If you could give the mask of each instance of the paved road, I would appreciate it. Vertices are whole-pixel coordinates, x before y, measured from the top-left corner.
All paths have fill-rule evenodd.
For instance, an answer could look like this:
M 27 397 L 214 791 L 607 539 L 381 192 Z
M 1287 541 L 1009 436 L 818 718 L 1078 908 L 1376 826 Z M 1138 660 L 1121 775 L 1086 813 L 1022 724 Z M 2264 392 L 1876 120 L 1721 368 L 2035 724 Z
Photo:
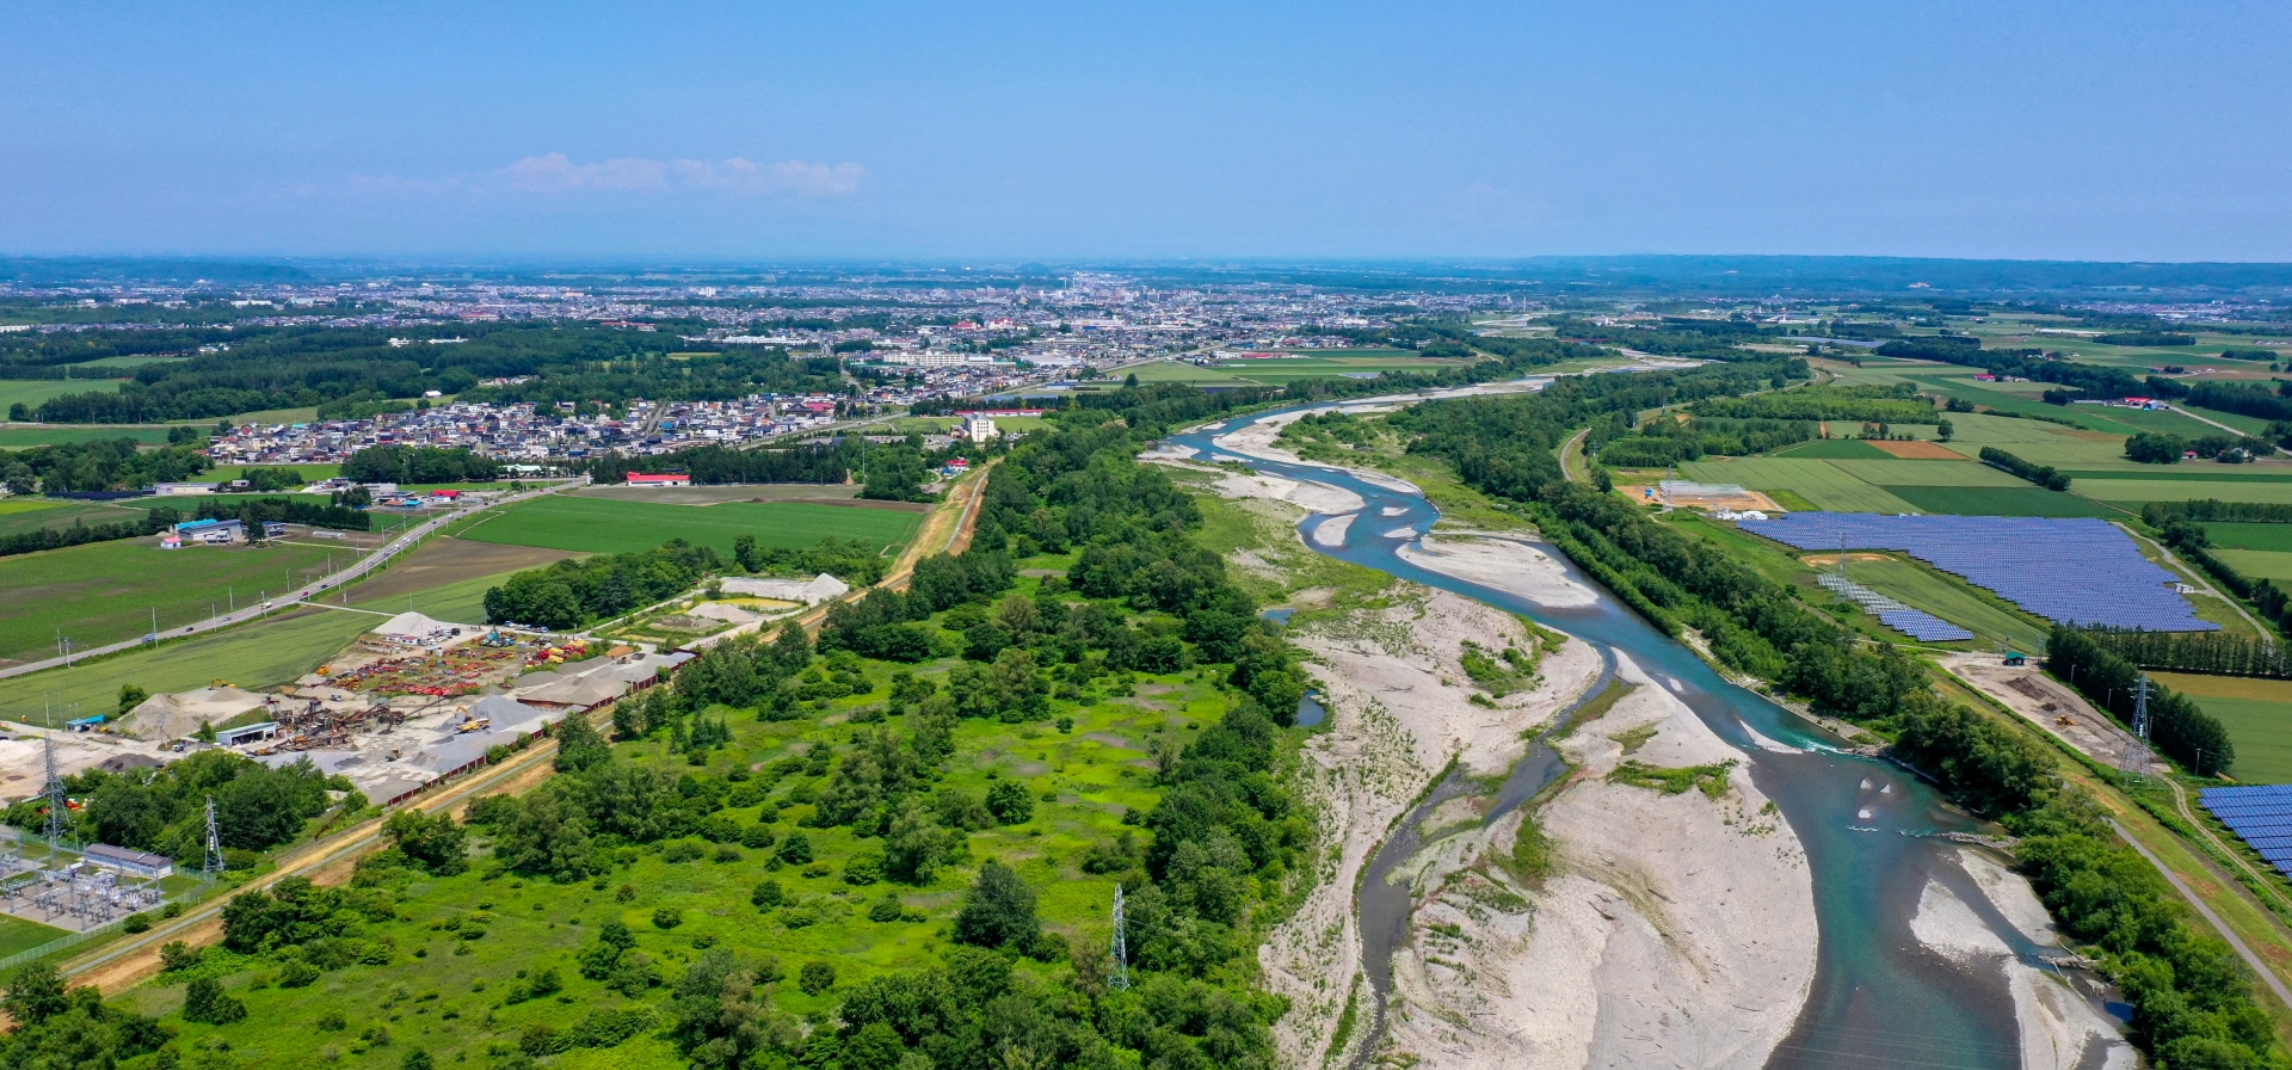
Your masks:
M 472 503 L 426 521 L 401 533 L 398 537 L 350 565 L 311 584 L 273 598 L 267 607 L 256 607 L 204 620 L 180 629 L 170 628 L 162 638 L 175 639 L 209 632 L 266 616 L 270 612 L 284 610 L 315 595 L 367 576 L 448 523 L 484 510 L 587 484 L 586 478 L 559 483 L 484 503 Z M 0 668 L 0 679 L 75 664 L 81 659 L 125 651 L 151 644 L 148 636 L 97 647 L 75 650 L 67 658 L 61 656 Z M 195 556 L 199 550 L 182 551 Z
M 2288 1007 L 2292 1007 L 2292 991 L 2240 937 L 2175 873 L 2119 823 L 2112 820 L 2111 824 L 2125 843 L 2147 860 L 2215 930 Z
M 2241 439 L 2251 437 L 2255 437 L 2248 432 L 2194 412 L 2179 406 L 2167 406 L 2174 412 L 2210 425 Z M 2272 447 L 2275 453 L 2281 455 L 2289 452 L 2280 447 Z

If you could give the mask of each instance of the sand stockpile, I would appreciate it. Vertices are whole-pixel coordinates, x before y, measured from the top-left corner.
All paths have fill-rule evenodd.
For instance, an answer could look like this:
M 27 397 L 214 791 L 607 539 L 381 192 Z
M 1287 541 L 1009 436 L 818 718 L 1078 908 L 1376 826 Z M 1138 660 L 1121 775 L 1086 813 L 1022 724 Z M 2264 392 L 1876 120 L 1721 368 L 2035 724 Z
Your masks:
M 1320 1066 L 1360 969 L 1360 941 L 1352 893 L 1363 866 L 1397 818 L 1452 756 L 1479 774 L 1507 769 L 1526 752 L 1525 733 L 1546 722 L 1595 678 L 1601 661 L 1592 647 L 1572 639 L 1546 654 L 1540 666 L 1542 681 L 1531 690 L 1495 700 L 1496 709 L 1475 705 L 1459 660 L 1463 639 L 1494 648 L 1529 644 L 1520 620 L 1480 603 L 1410 583 L 1394 586 L 1400 604 L 1381 610 L 1359 610 L 1342 621 L 1299 624 L 1291 637 L 1315 658 L 1310 668 L 1321 688 L 1331 728 L 1305 745 L 1301 765 L 1302 793 L 1321 836 L 1316 887 L 1303 905 L 1258 950 L 1268 989 L 1292 998 L 1294 1009 L 1274 1026 L 1285 1066 Z
M 1540 549 L 1516 540 L 1479 536 L 1455 537 L 1426 535 L 1417 545 L 1403 548 L 1397 554 L 1407 562 L 1440 574 L 1512 593 L 1542 606 L 1557 608 L 1585 607 L 1597 603 L 1597 595 L 1588 587 L 1570 578 L 1563 567 Z
M 221 725 L 239 715 L 264 706 L 268 696 L 225 685 L 152 696 L 131 710 L 120 722 L 120 727 L 126 732 L 142 739 L 160 741 L 180 738 L 196 732 L 202 723 Z
M 1582 726 L 1560 745 L 1579 772 L 1535 817 L 1555 852 L 1553 872 L 1536 888 L 1481 860 L 1510 851 L 1524 816 L 1517 814 L 1427 845 L 1410 945 L 1396 951 L 1390 1044 L 1428 1067 L 1565 1068 L 1655 1065 L 1762 1067 L 1797 1018 L 1813 976 L 1817 938 L 1811 880 L 1795 835 L 1736 764 L 1715 796 L 1693 789 L 1676 795 L 1604 779 L 1624 760 L 1624 743 L 1653 730 L 1630 757 L 1650 766 L 1673 768 L 1757 761 L 1722 742 L 1681 702 L 1625 660 L 1618 669 L 1638 687 L 1600 719 Z

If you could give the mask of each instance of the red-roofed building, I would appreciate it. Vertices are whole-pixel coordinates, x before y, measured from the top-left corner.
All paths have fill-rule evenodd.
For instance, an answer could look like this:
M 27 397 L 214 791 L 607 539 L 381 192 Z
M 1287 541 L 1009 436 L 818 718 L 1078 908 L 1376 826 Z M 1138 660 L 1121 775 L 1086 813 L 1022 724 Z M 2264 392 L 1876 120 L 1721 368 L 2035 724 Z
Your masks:
M 690 475 L 681 473 L 663 473 L 659 474 L 639 473 L 630 473 L 627 477 L 627 484 L 634 486 L 655 486 L 674 487 L 689 486 L 691 482 Z

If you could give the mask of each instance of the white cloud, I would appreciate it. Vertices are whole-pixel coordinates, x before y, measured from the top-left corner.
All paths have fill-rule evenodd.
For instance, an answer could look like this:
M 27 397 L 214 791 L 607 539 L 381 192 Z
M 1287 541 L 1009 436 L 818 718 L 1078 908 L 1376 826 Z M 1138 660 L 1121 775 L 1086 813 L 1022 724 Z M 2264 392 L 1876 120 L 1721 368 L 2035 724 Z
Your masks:
M 737 157 L 721 160 L 620 158 L 579 165 L 560 152 L 518 159 L 503 171 L 513 189 L 535 193 L 602 192 L 665 193 L 701 191 L 740 195 L 783 195 L 807 197 L 842 197 L 854 194 L 866 172 L 858 163 L 831 164 L 796 160 L 760 163 Z

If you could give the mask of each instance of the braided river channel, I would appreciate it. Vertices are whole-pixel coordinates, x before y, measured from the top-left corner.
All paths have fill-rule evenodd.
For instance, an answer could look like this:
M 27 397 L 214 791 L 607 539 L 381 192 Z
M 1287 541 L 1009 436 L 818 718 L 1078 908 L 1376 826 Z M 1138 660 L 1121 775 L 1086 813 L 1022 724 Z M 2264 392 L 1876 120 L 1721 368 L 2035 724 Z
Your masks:
M 1315 528 L 1336 518 L 1311 515 L 1299 525 L 1307 545 L 1334 557 L 1527 616 L 1594 645 L 1612 672 L 1619 652 L 1678 695 L 1713 732 L 1744 753 L 1744 765 L 1758 789 L 1777 804 L 1803 846 L 1812 879 L 1820 942 L 1810 992 L 1794 1026 L 1766 1064 L 1771 1068 L 1938 1067 L 2006 1070 L 2021 1065 L 2016 1020 L 2004 977 L 1972 975 L 1921 945 L 1910 924 L 1930 878 L 1953 890 L 2023 961 L 2038 962 L 2039 949 L 1999 913 L 1951 854 L 1965 848 L 1932 834 L 1983 831 L 1982 823 L 1945 802 L 1930 785 L 1892 763 L 1843 752 L 1839 738 L 1761 696 L 1730 682 L 1685 646 L 1651 626 L 1550 546 L 1534 542 L 1600 598 L 1593 607 L 1547 608 L 1512 594 L 1429 571 L 1404 561 L 1397 552 L 1431 529 L 1440 514 L 1421 494 L 1388 477 L 1315 464 L 1291 464 L 1221 449 L 1212 440 L 1279 413 L 1268 413 L 1172 435 L 1167 445 L 1193 449 L 1197 460 L 1240 461 L 1268 475 L 1332 485 L 1360 496 L 1367 503 L 1338 546 L 1323 546 L 1312 538 Z M 1411 904 L 1407 885 L 1391 886 L 1383 878 L 1417 849 L 1416 824 L 1439 802 L 1466 790 L 1453 777 L 1402 819 L 1370 862 L 1357 899 L 1365 973 L 1375 1000 L 1363 1061 L 1383 1035 L 1394 949 L 1407 941 Z M 1514 771 L 1489 821 L 1567 771 L 1552 751 L 1538 741 Z

